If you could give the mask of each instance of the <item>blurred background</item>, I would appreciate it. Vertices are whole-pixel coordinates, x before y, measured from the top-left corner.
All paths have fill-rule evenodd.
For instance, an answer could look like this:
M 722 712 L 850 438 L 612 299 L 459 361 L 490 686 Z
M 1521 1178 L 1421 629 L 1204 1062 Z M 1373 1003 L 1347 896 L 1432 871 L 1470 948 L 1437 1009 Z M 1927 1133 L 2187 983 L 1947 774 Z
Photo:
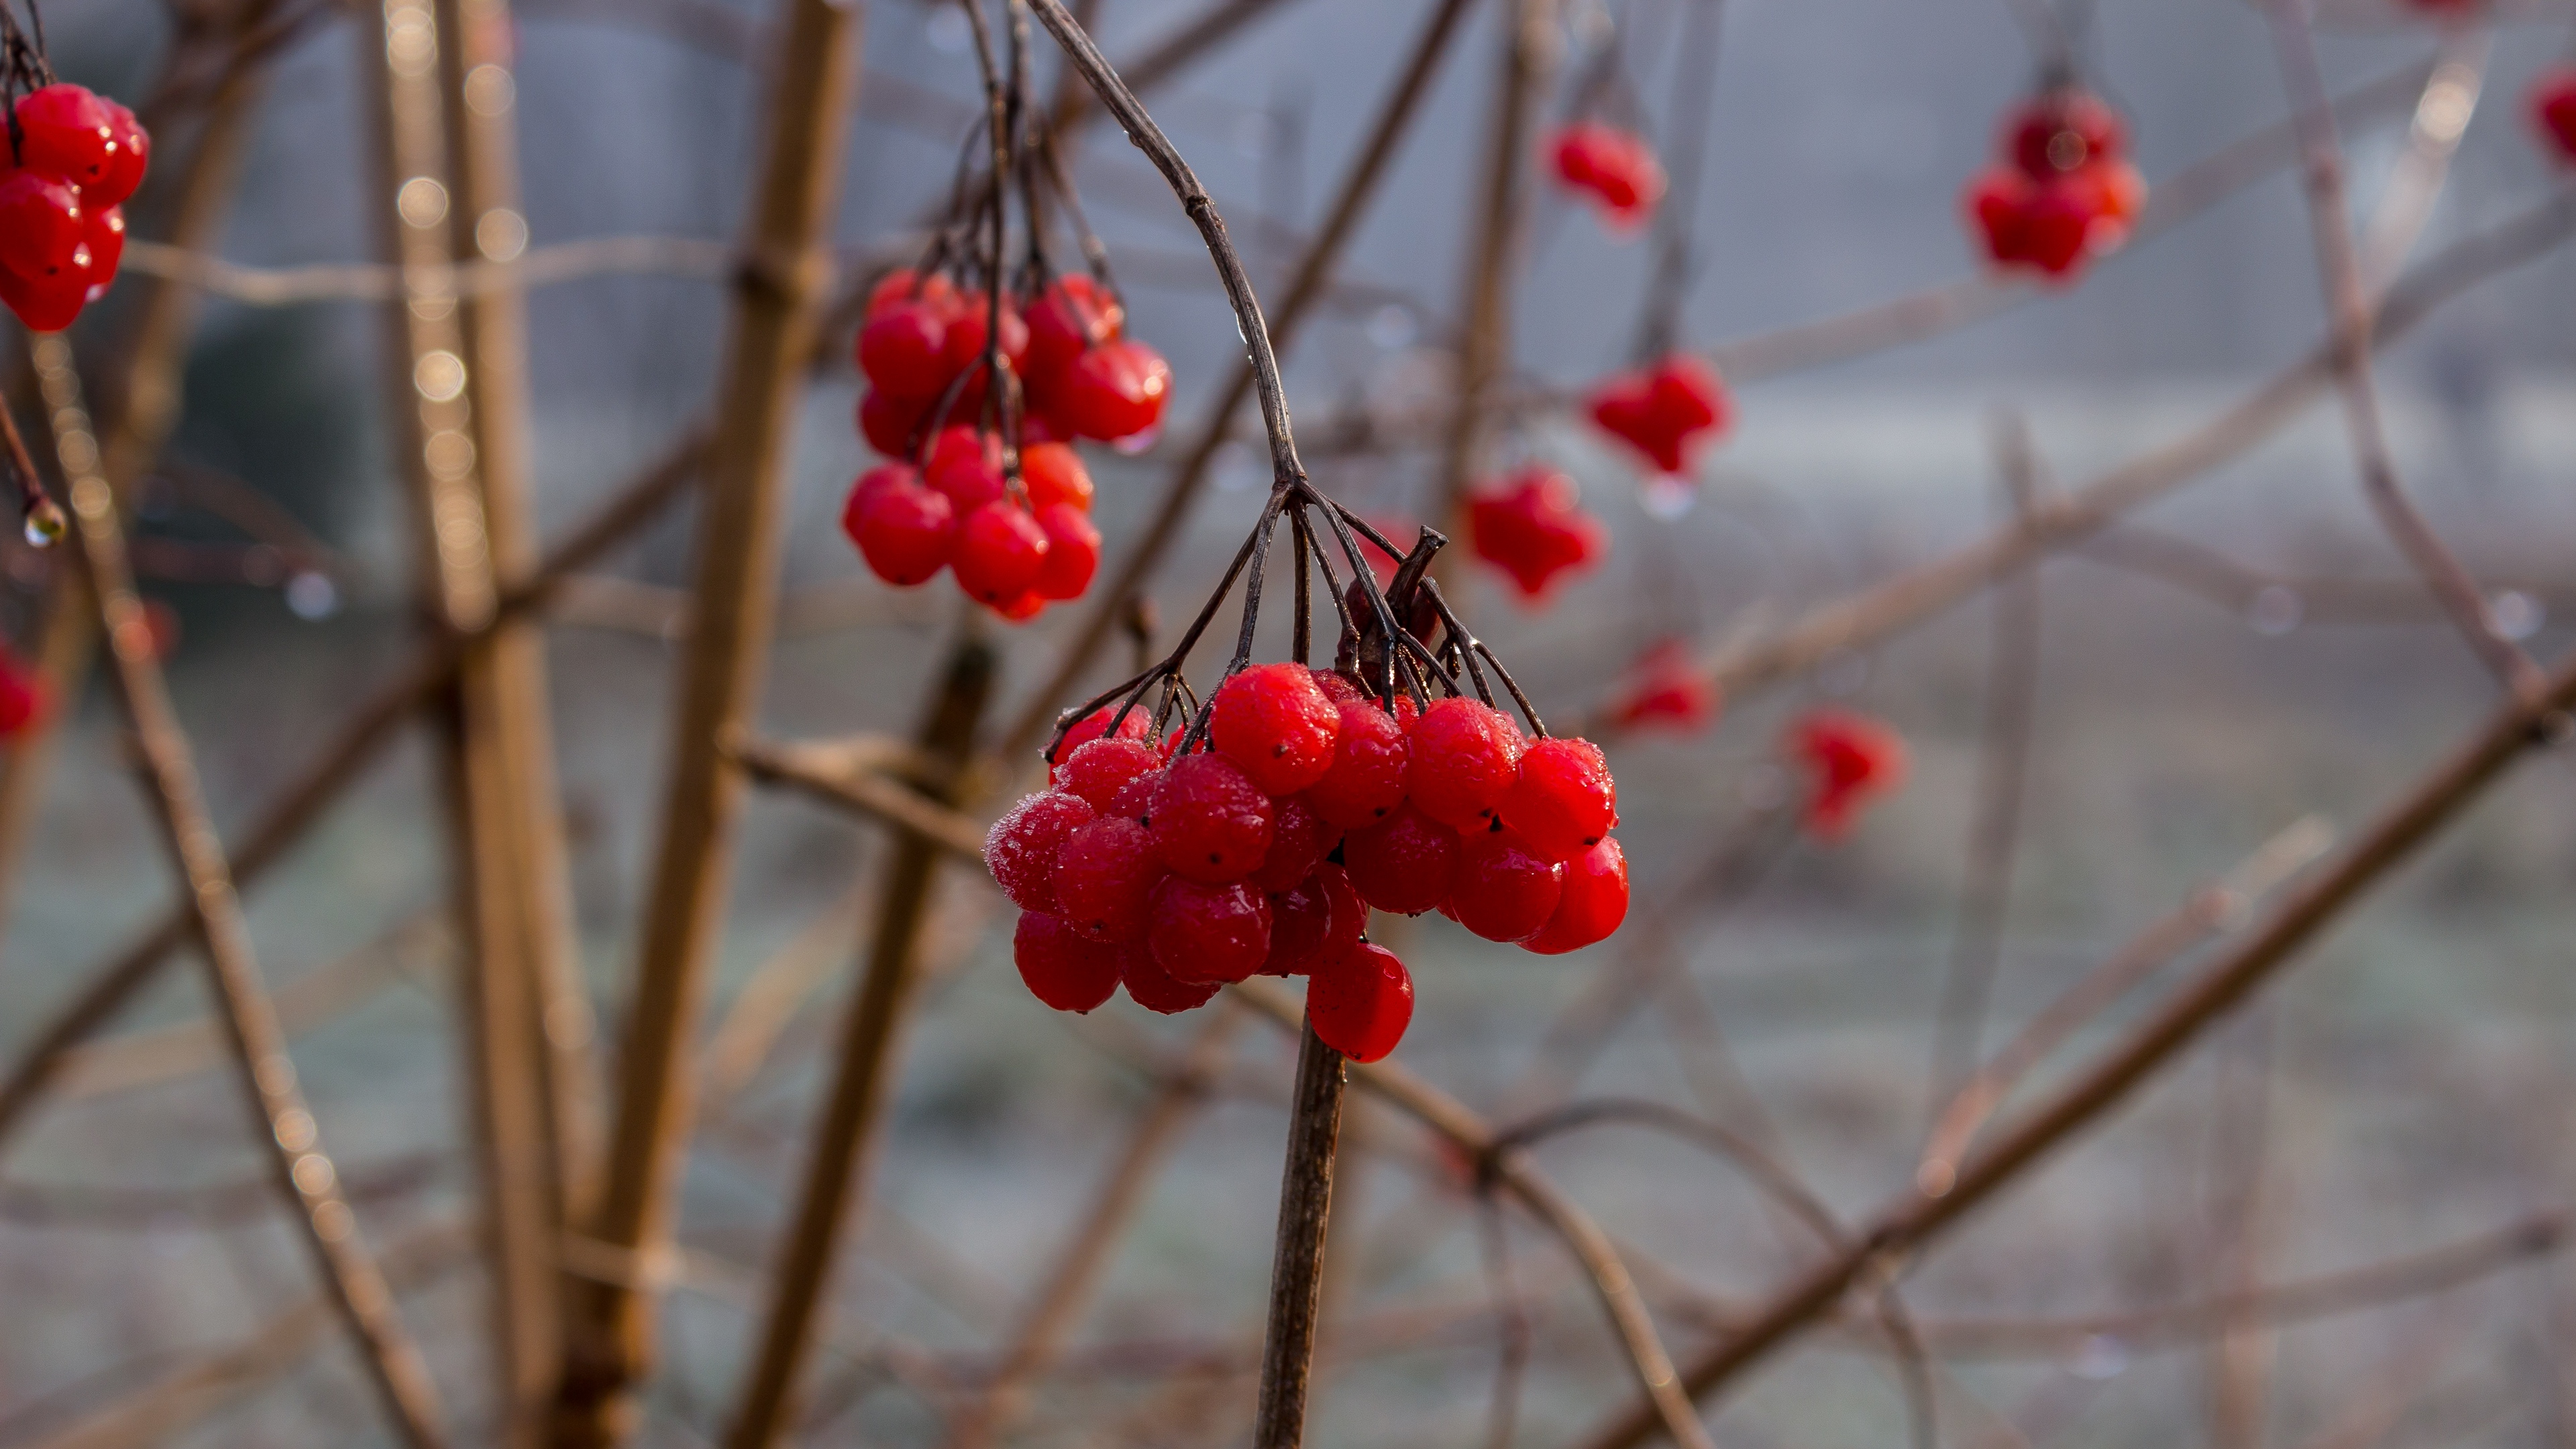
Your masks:
M 2223 1310 L 2229 1297 L 2554 1222 L 2572 1185 L 2576 780 L 2563 753 L 2527 767 L 2144 1094 L 1907 1272 L 1950 1443 L 2226 1447 L 2563 1443 L 2576 1434 L 2576 1300 L 2549 1233 L 2467 1273 L 2299 1317 Z M 1958 209 L 2035 66 L 2000 0 L 1728 0 L 1713 64 L 1672 42 L 1692 0 L 1569 11 L 1567 44 L 1606 35 L 1656 127 L 1711 87 L 1678 332 L 1735 386 L 1740 421 L 1685 500 L 1643 494 L 1628 462 L 1561 409 L 1532 406 L 1497 428 L 1496 462 L 1549 461 L 1580 481 L 1611 554 L 1546 609 L 1471 570 L 1463 602 L 1543 709 L 1587 718 L 1651 642 L 1740 639 L 1969 543 L 2009 517 L 1996 440 L 2025 426 L 2043 488 L 2067 490 L 2208 425 L 2326 333 L 2308 217 L 2286 152 L 2077 285 L 2008 289 L 2007 305 L 1919 338 L 1802 365 L 1761 362 L 1781 330 L 1970 279 L 1982 257 Z M 2031 574 L 2033 704 L 1984 1040 L 1987 1049 L 2199 889 L 2296 831 L 2294 866 L 2359 827 L 2493 706 L 2495 691 L 2384 539 L 2330 397 Z M 1718 723 L 1616 742 L 1637 909 L 1671 931 L 1702 1010 L 1662 1005 L 1671 983 L 1638 980 L 1634 1010 L 1573 1085 L 1576 1095 L 1648 1098 L 1757 1131 L 1846 1222 L 1910 1182 L 1937 1101 L 1936 1024 L 1952 964 L 1970 944 L 1999 607 L 1985 596 L 1730 700 Z M 268 1192 L 192 970 L 172 973 L 82 1050 L 0 1168 L 0 1444 L 390 1442 L 349 1350 L 319 1323 L 269 1339 L 313 1290 L 308 1259 Z M 209 298 L 187 357 L 184 418 L 135 500 L 147 587 L 178 633 L 167 664 L 219 818 L 229 826 L 299 768 L 414 634 L 407 521 L 387 427 L 381 302 Z M 1148 1068 L 1201 1024 L 1147 1016 L 1122 1000 L 1091 1019 L 1050 1013 L 1013 976 L 1007 910 L 953 871 L 938 896 L 931 961 L 874 1196 L 832 1288 L 802 1432 L 814 1442 L 939 1443 L 1154 1090 Z M 530 246 L 632 235 L 702 240 L 697 275 L 592 276 L 530 294 L 538 511 L 551 536 L 655 457 L 709 405 L 724 328 L 721 248 L 741 233 L 777 6 L 745 0 L 521 0 L 517 71 Z M 877 828 L 786 795 L 755 795 L 743 820 L 678 1238 L 686 1257 L 641 1443 L 719 1438 L 755 1327 L 840 1009 L 864 937 Z M 472 1220 L 442 815 L 422 738 L 408 739 L 246 896 L 317 1115 L 375 1240 Z M 1505 1217 L 1410 1122 L 1356 1097 L 1312 1443 L 1485 1443 L 1506 1298 L 1534 1334 L 1515 1443 L 1566 1443 L 1635 1395 L 1597 1308 L 1554 1243 Z M 1243 1443 L 1293 1042 L 1249 1025 L 1117 1249 L 1013 1443 Z M 2576 616 L 2576 270 L 2552 248 L 2447 300 L 2381 354 L 2379 377 L 2398 468 L 2428 518 L 2488 587 L 2498 627 L 2547 660 Z M 1477 5 L 1318 319 L 1286 359 L 1318 483 L 1372 517 L 1424 516 L 1439 487 L 1439 432 L 1406 421 L 1447 396 L 1503 45 L 1501 7 Z M 569 591 L 547 635 L 584 969 L 613 1047 L 660 806 L 693 515 L 685 504 Z M 1428 8 L 1382 0 L 1282 0 L 1151 97 L 1214 195 L 1266 296 L 1283 284 Z M 909 731 L 959 602 L 944 581 L 907 593 L 877 583 L 837 527 L 850 480 L 868 464 L 846 360 L 809 388 L 798 414 L 780 637 L 760 715 L 778 738 Z M 2565 6 L 2505 5 L 2451 30 L 2400 2 L 2328 4 L 2318 23 L 2329 86 L 2379 98 L 2346 111 L 2356 218 L 2391 186 L 2424 67 L 2445 46 L 2477 65 L 2477 104 L 2412 255 L 2421 261 L 2548 203 L 2565 184 L 2527 121 L 2531 79 L 2568 49 Z M 0 1044 L 16 1052 L 94 963 L 175 897 L 110 699 L 77 700 L 20 868 L 0 946 Z M 1627 1248 L 1677 1357 L 1817 1251 L 1723 1163 L 1665 1138 L 1609 1127 L 1548 1142 L 1537 1159 Z M 333 11 L 274 56 L 218 256 L 247 269 L 375 260 L 367 142 L 372 21 Z M 2151 183 L 2278 125 L 2288 111 L 2261 11 L 2235 0 L 2105 0 L 2075 29 L 2084 79 L 2124 111 Z M 864 71 L 834 237 L 854 271 L 902 259 L 982 101 L 962 14 L 909 0 L 867 7 Z M 1402 1060 L 1496 1120 L 1531 1110 L 1524 1077 L 1550 1024 L 1630 949 L 1630 933 L 1562 958 L 1506 951 L 1432 916 L 1395 933 L 1420 987 Z M 1096 120 L 1073 165 L 1131 329 L 1170 357 L 1184 435 L 1239 346 L 1197 235 L 1141 154 Z M 1535 180 L 1512 312 L 1515 384 L 1576 389 L 1629 360 L 1654 242 L 1610 234 Z M 1720 1443 L 1894 1444 L 1910 1431 L 1901 1374 L 1865 1314 L 1736 1388 L 1712 1424 Z M 1834 845 L 1772 830 L 1794 783 L 1781 729 L 1799 709 L 1833 700 L 1901 730 L 1912 777 Z M 172 13 L 145 0 L 59 0 L 45 10 L 57 67 L 131 102 L 154 83 Z M 1185 618 L 1253 522 L 1265 454 L 1250 413 L 1150 594 Z M 469 1262 L 421 1278 L 402 1297 L 467 1443 L 484 1400 L 482 1289 Z M 1175 449 L 1093 450 L 1113 564 L 1157 498 Z M 251 1338 L 275 1351 L 215 1378 L 170 1421 L 67 1439 L 131 1396 Z M 1114 60 L 1177 32 L 1206 0 L 1104 0 L 1097 32 Z M 1002 699 L 1018 704 L 1081 614 L 1005 630 Z M 13 544 L 0 629 L 23 640 L 43 570 Z M 2047 1058 L 2053 1069 L 2111 1038 L 2154 994 L 2131 993 Z M 775 1031 L 734 1013 L 745 982 L 793 984 Z M 1331 448 L 1334 424 L 1376 416 L 1379 441 Z

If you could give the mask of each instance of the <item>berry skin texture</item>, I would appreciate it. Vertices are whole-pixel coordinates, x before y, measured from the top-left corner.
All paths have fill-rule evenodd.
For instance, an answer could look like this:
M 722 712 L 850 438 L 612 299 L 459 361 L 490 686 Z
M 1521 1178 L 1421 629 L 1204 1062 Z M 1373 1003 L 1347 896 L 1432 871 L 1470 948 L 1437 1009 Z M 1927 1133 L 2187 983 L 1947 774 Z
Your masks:
M 1381 1060 L 1393 1051 L 1409 1026 L 1413 1010 L 1413 983 L 1404 965 L 1393 953 L 1375 945 L 1364 944 L 1314 968 L 1308 991 L 1307 1016 L 1320 1041 L 1354 1061 L 1365 1064 Z
M 1516 780 L 1523 741 L 1516 727 L 1498 711 L 1475 700 L 1461 697 L 1436 701 L 1409 730 L 1407 793 L 1413 805 L 1434 820 L 1461 831 L 1480 827 Z
M 1165 872 L 1156 859 L 1145 828 L 1132 819 L 1103 815 L 1074 829 L 1064 840 L 1053 870 L 1053 882 L 1063 918 L 1088 939 L 1125 944 L 1142 940 L 1150 894 Z
M 1571 861 L 1605 837 L 1617 822 L 1615 782 L 1600 749 L 1587 740 L 1550 738 L 1532 743 L 1522 754 L 1519 776 L 1496 808 L 1499 818 L 1548 860 Z
M 1155 960 L 1153 954 L 1141 945 L 1122 948 L 1120 955 L 1121 980 L 1131 999 L 1141 1006 L 1161 1014 L 1176 1014 L 1203 1005 L 1215 996 L 1220 987 L 1214 983 L 1189 983 L 1176 980 Z
M 1039 1000 L 1055 1010 L 1087 1014 L 1114 996 L 1121 979 L 1121 949 L 1084 938 L 1062 919 L 1030 910 L 1020 916 L 1014 935 L 1014 960 L 1024 983 Z
M 1909 769 L 1908 753 L 1900 734 L 1882 722 L 1847 710 L 1821 708 L 1807 712 L 1792 723 L 1787 740 L 1788 752 L 1810 773 L 1812 788 L 1804 819 L 1809 832 L 1828 843 L 1846 837 L 1862 805 L 1902 786 Z
M 1623 849 L 1615 838 L 1606 839 L 1566 866 L 1559 904 L 1545 926 L 1521 943 L 1525 950 L 1544 955 L 1562 954 L 1606 939 L 1622 924 L 1629 904 L 1629 883 Z
M 1148 908 L 1147 944 L 1158 964 L 1176 981 L 1198 984 L 1239 982 L 1258 972 L 1269 955 L 1272 924 L 1271 908 L 1265 894 L 1244 882 L 1210 886 L 1177 877 L 1166 877 L 1154 890 Z
M 1410 753 L 1408 734 L 1397 719 L 1364 698 L 1337 701 L 1338 726 L 1332 767 L 1306 791 L 1304 798 L 1324 820 L 1347 829 L 1359 829 L 1376 823 L 1404 802 Z
M 1117 720 L 1116 738 L 1144 740 L 1151 730 L 1151 710 L 1141 706 L 1125 711 L 1122 718 L 1119 706 L 1113 703 L 1100 706 L 1068 728 L 1063 738 L 1048 757 L 1050 763 L 1063 760 L 1084 744 L 1109 734 L 1112 721 Z
M 1094 818 L 1096 811 L 1089 802 L 1071 794 L 1050 791 L 1027 796 L 994 823 L 986 839 L 983 856 L 992 875 L 1007 897 L 1024 911 L 1058 915 L 1060 906 L 1052 875 L 1068 835 Z
M 1441 904 L 1449 895 L 1460 852 L 1458 835 L 1408 803 L 1374 826 L 1352 834 L 1344 841 L 1343 854 L 1352 885 L 1371 907 L 1394 914 L 1418 915 Z
M 924 583 L 951 562 L 957 543 L 956 511 L 947 497 L 904 475 L 872 485 L 863 477 L 844 513 L 844 527 L 873 572 L 887 583 L 908 587 Z
M 1367 697 L 1365 692 L 1349 677 L 1334 670 L 1315 669 L 1310 671 L 1318 688 L 1337 705 L 1349 702 L 1364 701 Z
M 1258 889 L 1274 892 L 1287 890 L 1310 875 L 1341 840 L 1344 831 L 1323 821 L 1300 796 L 1274 801 L 1272 841 L 1261 865 L 1249 878 Z
M 1149 826 L 1157 858 L 1173 873 L 1204 884 L 1223 884 L 1243 879 L 1257 869 L 1268 852 L 1273 837 L 1273 804 L 1234 764 L 1220 756 L 1201 753 L 1177 759 L 1155 784 L 1149 802 Z
M 2555 160 L 2562 164 L 2576 164 L 2576 67 L 2562 66 L 2544 72 L 2533 84 L 2528 99 L 2529 112 L 2537 133 Z
M 1249 667 L 1225 681 L 1214 694 L 1209 734 L 1218 752 L 1232 760 L 1259 789 L 1276 798 L 1294 794 L 1320 781 L 1333 766 L 1340 716 L 1306 667 L 1289 662 Z
M 1083 799 L 1097 811 L 1106 812 L 1122 790 L 1139 777 L 1150 775 L 1161 767 L 1157 751 L 1133 738 L 1095 739 L 1070 752 L 1053 769 L 1051 781 L 1055 789 Z
M 960 587 L 968 596 L 989 606 L 1003 605 L 1031 591 L 1043 568 L 1049 544 L 1045 531 L 1026 510 L 1007 500 L 996 500 L 969 511 L 959 525 L 951 566 Z
M 1047 540 L 1047 550 L 1032 591 L 1042 600 L 1070 600 L 1080 598 L 1098 570 L 1102 536 L 1086 514 L 1071 504 L 1058 502 L 1039 507 L 1035 517 Z
M 1509 830 L 1486 833 L 1463 840 L 1448 899 L 1448 911 L 1463 926 L 1478 936 L 1500 942 L 1517 942 L 1535 934 L 1548 923 L 1561 902 L 1565 869 Z
M 1060 442 L 1037 442 L 1023 448 L 1020 459 L 1023 482 L 1033 508 L 1042 511 L 1051 504 L 1067 504 L 1087 514 L 1092 507 L 1095 487 L 1085 465 L 1072 447 Z

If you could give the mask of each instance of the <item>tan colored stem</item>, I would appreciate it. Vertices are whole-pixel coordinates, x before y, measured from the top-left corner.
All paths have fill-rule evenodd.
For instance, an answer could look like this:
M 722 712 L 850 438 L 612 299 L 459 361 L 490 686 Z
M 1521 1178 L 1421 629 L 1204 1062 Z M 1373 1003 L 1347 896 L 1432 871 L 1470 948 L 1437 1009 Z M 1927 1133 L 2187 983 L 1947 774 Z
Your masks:
M 1346 1077 L 1345 1057 L 1320 1040 L 1310 1022 L 1302 1025 L 1274 1244 L 1274 1261 L 1253 1441 L 1254 1449 L 1299 1449 L 1303 1443 Z

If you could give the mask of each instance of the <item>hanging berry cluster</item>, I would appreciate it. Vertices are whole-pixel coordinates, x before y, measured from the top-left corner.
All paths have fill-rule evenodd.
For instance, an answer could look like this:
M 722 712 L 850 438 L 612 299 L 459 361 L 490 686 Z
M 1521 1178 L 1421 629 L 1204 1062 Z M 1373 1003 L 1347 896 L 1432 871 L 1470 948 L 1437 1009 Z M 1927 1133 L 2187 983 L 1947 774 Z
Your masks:
M 1998 138 L 1999 161 L 1970 181 L 1963 201 L 1992 258 L 2000 267 L 2032 269 L 2050 278 L 2072 282 L 2089 259 L 2115 251 L 2126 239 L 2147 198 L 2147 184 L 2127 158 L 2127 134 L 2117 114 L 2098 97 L 2071 85 L 2051 87 L 2007 116 Z
M 1724 435 L 1732 422 L 1733 404 L 1718 374 L 1706 362 L 1689 353 L 1675 351 L 1662 356 L 1646 366 L 1608 379 L 1597 386 L 1589 399 L 1588 412 L 1597 427 L 1627 445 L 1660 475 L 1690 474 L 1702 449 Z
M 1559 129 L 1546 148 L 1555 177 L 1564 187 L 1582 195 L 1612 232 L 1631 233 L 1643 228 L 1652 217 L 1668 186 L 1667 176 L 1649 143 L 1640 134 L 1597 120 L 1582 120 Z
M 1469 545 L 1476 557 L 1496 567 L 1511 579 L 1526 602 L 1545 601 L 1561 575 L 1594 565 L 1609 552 L 1609 534 L 1602 522 L 1579 506 L 1577 484 L 1563 472 L 1534 465 L 1501 482 L 1478 488 L 1469 495 L 1467 510 Z
M 913 587 L 949 569 L 966 595 L 1013 622 L 1033 618 L 1050 602 L 1080 598 L 1097 568 L 1101 537 L 1089 519 L 1093 483 L 1072 444 L 1077 438 L 1140 448 L 1157 433 L 1170 386 L 1170 368 L 1152 348 L 1125 335 L 1125 314 L 1099 242 L 1090 232 L 1045 136 L 1028 134 L 1024 38 L 1013 29 L 1008 77 L 995 63 L 981 10 L 969 5 L 991 102 L 991 160 L 981 189 L 961 185 L 952 221 L 937 234 L 920 264 L 888 274 L 871 292 L 856 343 L 856 361 L 868 384 L 857 413 L 860 433 L 888 462 L 860 476 L 847 498 L 842 525 L 873 572 L 889 583 Z M 1048 256 L 1049 199 L 1059 204 L 1079 232 L 1088 272 L 1056 275 Z M 1013 189 L 1019 193 L 1022 254 L 1016 265 L 1006 260 Z
M 0 171 L 0 297 L 30 330 L 55 333 L 71 325 L 86 305 L 104 295 L 121 262 L 126 228 L 120 205 L 138 189 L 149 163 L 149 137 L 130 110 L 81 86 L 56 81 L 43 52 L 40 28 L 32 42 L 5 5 L 0 5 L 0 81 L 9 105 L 6 168 Z
M 1604 940 L 1625 918 L 1626 860 L 1615 838 L 1615 787 L 1600 750 L 1582 739 L 1552 739 L 1490 649 L 1463 627 L 1426 571 L 1443 539 L 1427 529 L 1409 554 L 1297 477 L 1279 487 L 1226 577 L 1171 656 L 1066 715 L 1050 751 L 1051 789 L 1024 799 L 992 828 L 985 859 L 1001 889 L 1022 909 L 1014 949 L 1023 980 L 1050 1007 L 1089 1012 L 1123 988 L 1139 1005 L 1168 1014 L 1205 1004 L 1222 985 L 1262 974 L 1309 978 L 1308 1013 L 1319 1039 L 1360 1062 L 1393 1051 L 1412 1017 L 1412 982 L 1401 961 L 1366 937 L 1368 909 L 1410 915 L 1436 909 L 1482 937 L 1553 955 Z M 1296 662 L 1250 662 L 1269 541 L 1284 516 L 1296 544 Z M 1246 580 L 1242 633 L 1224 679 L 1202 706 L 1181 669 L 1236 581 Z M 1334 668 L 1307 667 L 1312 576 L 1319 573 L 1343 628 Z M 1398 565 L 1382 588 L 1362 552 L 1361 537 Z M 1317 541 L 1318 521 L 1330 530 L 1350 571 L 1347 585 Z M 1494 703 L 1497 683 L 1519 709 L 1528 731 Z

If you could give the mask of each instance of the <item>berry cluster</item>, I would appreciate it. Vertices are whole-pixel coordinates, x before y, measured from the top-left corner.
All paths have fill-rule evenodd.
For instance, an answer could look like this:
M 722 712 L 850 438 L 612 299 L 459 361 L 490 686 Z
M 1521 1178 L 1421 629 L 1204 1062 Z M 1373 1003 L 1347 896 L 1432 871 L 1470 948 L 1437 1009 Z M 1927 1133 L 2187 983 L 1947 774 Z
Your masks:
M 1732 421 L 1732 403 L 1720 377 L 1706 362 L 1689 353 L 1673 352 L 1640 370 L 1615 376 L 1596 386 L 1589 403 L 1590 418 L 1604 431 L 1626 443 L 1662 474 L 1679 475 L 1690 473 L 1699 450 L 1725 433 Z
M 1629 679 L 1614 697 L 1607 713 L 1611 722 L 1626 730 L 1661 729 L 1684 735 L 1700 733 L 1714 724 L 1722 706 L 1716 685 L 1695 668 L 1689 648 L 1679 640 L 1667 639 L 1656 642 L 1632 665 Z
M 2576 66 L 2559 66 L 2545 72 L 2535 80 L 2529 94 L 2528 105 L 2532 121 L 2543 143 L 2561 163 L 2576 163 Z
M 1015 487 L 998 437 L 963 426 L 949 426 L 933 437 L 922 466 L 892 461 L 859 476 L 843 508 L 842 527 L 877 577 L 900 586 L 918 585 L 951 568 L 961 591 L 1014 623 L 1033 617 L 1049 602 L 1080 598 L 1097 570 L 1102 537 L 1089 518 L 1094 486 L 1078 454 L 1064 442 L 1036 442 L 1018 453 Z
M 1443 698 L 1423 710 L 1400 694 L 1391 710 L 1343 673 L 1281 662 L 1244 668 L 1217 689 L 1204 715 L 1205 746 L 1184 748 L 1181 730 L 1152 745 L 1144 711 L 1101 707 L 1069 730 L 1055 752 L 1050 791 L 1025 798 L 992 829 L 985 856 L 996 881 L 1023 913 L 1015 939 L 1018 967 L 1034 994 L 1058 1010 L 1091 1011 L 1124 986 L 1132 1000 L 1159 1013 L 1190 1009 L 1253 974 L 1310 977 L 1309 1013 L 1322 1040 L 1355 1060 L 1374 1061 L 1394 1049 L 1412 1015 L 1412 982 L 1398 959 L 1364 940 L 1368 908 L 1413 915 L 1436 908 L 1478 935 L 1554 955 L 1602 940 L 1619 926 L 1627 906 L 1626 861 L 1615 838 L 1615 789 L 1599 750 L 1583 740 L 1527 739 L 1506 715 L 1471 698 Z
M 2045 92 L 2009 115 L 1998 137 L 1999 161 L 1969 182 L 1963 202 L 1997 265 L 2031 269 L 2053 279 L 2072 281 L 2089 258 L 2106 255 L 2123 244 L 2147 197 L 2147 184 L 2126 158 L 2126 130 L 2110 107 L 2092 94 L 2068 86 Z
M 1152 347 L 1124 336 L 1124 307 L 1111 287 L 1090 275 L 1053 277 L 1031 298 L 1004 296 L 998 359 L 1022 392 L 1021 435 L 1025 441 L 1089 439 L 1140 447 L 1159 427 L 1170 383 L 1170 368 Z M 985 415 L 990 388 L 985 366 L 992 301 L 981 288 L 970 293 L 947 271 L 902 269 L 888 275 L 872 291 L 856 346 L 856 360 L 870 386 L 859 407 L 859 428 L 874 449 L 888 458 L 912 458 L 926 425 L 946 418 L 973 419 Z
M 1637 134 L 1597 120 L 1583 120 L 1558 130 L 1546 147 L 1555 176 L 1567 189 L 1583 194 L 1606 225 L 1616 232 L 1633 232 L 1646 225 L 1667 189 L 1667 176 L 1649 144 Z
M 0 297 L 30 330 L 50 332 L 66 329 L 113 282 L 123 251 L 125 226 L 121 205 L 140 186 L 149 160 L 149 137 L 129 109 L 79 86 L 52 82 L 17 99 L 11 123 L 9 164 L 0 174 Z
M 1809 776 L 1810 788 L 1803 818 L 1809 832 L 1830 842 L 1847 836 L 1861 806 L 1902 786 L 1909 771 L 1909 756 L 1901 736 L 1890 726 L 1867 716 L 1835 707 L 1810 710 L 1791 723 L 1786 742 L 1787 751 Z
M 1561 574 L 1598 563 L 1609 550 L 1607 527 L 1579 506 L 1577 488 L 1572 478 L 1552 469 L 1533 465 L 1507 480 L 1473 490 L 1467 502 L 1468 542 L 1474 555 L 1504 571 L 1527 601 L 1545 598 Z

